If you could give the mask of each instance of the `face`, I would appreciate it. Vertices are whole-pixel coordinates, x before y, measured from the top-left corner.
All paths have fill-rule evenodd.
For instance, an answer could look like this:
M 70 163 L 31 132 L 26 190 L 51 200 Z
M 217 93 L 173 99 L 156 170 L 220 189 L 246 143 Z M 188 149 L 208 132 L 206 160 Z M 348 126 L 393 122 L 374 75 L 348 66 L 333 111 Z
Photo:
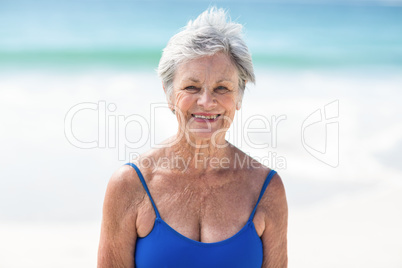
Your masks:
M 173 82 L 173 95 L 171 101 L 175 106 L 176 113 L 179 123 L 179 131 L 184 131 L 184 133 L 194 139 L 224 139 L 225 133 L 232 123 L 236 109 L 240 109 L 240 97 L 238 85 L 238 75 L 237 70 L 228 56 L 222 53 L 218 53 L 212 56 L 207 56 L 189 61 L 182 64 L 177 68 Z

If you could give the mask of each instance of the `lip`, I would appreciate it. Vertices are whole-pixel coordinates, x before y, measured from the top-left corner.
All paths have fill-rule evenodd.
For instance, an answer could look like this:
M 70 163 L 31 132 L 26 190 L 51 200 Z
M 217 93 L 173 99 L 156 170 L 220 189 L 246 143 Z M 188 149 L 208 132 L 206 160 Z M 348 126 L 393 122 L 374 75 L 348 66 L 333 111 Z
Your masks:
M 215 113 L 193 113 L 192 116 L 194 115 L 209 116 L 219 115 L 221 114 Z
M 193 121 L 200 122 L 214 122 L 218 120 L 220 118 L 221 114 L 213 113 L 194 113 L 192 114 L 191 114 L 193 119 L 195 120 Z M 194 115 L 207 116 L 213 116 L 217 115 L 218 116 L 214 119 L 210 119 L 198 118 L 194 117 Z

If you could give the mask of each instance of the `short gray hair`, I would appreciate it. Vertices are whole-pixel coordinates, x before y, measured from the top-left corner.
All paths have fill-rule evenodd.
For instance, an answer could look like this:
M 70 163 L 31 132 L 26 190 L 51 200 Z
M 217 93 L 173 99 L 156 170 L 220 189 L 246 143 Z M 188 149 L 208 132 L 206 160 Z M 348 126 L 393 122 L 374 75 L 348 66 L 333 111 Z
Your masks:
M 239 88 L 241 96 L 243 95 L 246 81 L 255 83 L 255 78 L 251 55 L 246 44 L 242 38 L 242 25 L 228 20 L 226 11 L 215 7 L 211 7 L 198 16 L 194 21 L 189 21 L 187 25 L 178 33 L 171 38 L 164 50 L 158 66 L 158 74 L 161 79 L 168 98 L 172 97 L 174 75 L 179 64 L 189 60 L 205 56 L 210 56 L 222 51 L 229 56 L 236 67 L 238 71 L 239 79 Z

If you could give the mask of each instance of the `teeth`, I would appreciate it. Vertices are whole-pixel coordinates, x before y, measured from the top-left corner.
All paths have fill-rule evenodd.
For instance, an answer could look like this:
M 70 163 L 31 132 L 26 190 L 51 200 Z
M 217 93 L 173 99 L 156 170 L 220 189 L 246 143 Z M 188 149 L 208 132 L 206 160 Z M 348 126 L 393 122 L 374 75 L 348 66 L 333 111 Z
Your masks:
M 218 117 L 218 115 L 208 116 L 198 115 L 194 114 L 193 116 L 196 118 L 209 119 L 214 119 Z

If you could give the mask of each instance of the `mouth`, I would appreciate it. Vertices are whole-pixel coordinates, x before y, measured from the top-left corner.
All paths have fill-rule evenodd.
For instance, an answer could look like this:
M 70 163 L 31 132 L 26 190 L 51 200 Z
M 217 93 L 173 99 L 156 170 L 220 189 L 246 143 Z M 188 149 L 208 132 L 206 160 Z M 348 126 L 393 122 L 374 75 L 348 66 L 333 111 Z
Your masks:
M 211 122 L 215 121 L 219 118 L 220 114 L 212 114 L 208 115 L 198 114 L 192 114 L 192 116 L 195 120 L 195 121 L 199 122 L 203 122 L 207 121 Z

